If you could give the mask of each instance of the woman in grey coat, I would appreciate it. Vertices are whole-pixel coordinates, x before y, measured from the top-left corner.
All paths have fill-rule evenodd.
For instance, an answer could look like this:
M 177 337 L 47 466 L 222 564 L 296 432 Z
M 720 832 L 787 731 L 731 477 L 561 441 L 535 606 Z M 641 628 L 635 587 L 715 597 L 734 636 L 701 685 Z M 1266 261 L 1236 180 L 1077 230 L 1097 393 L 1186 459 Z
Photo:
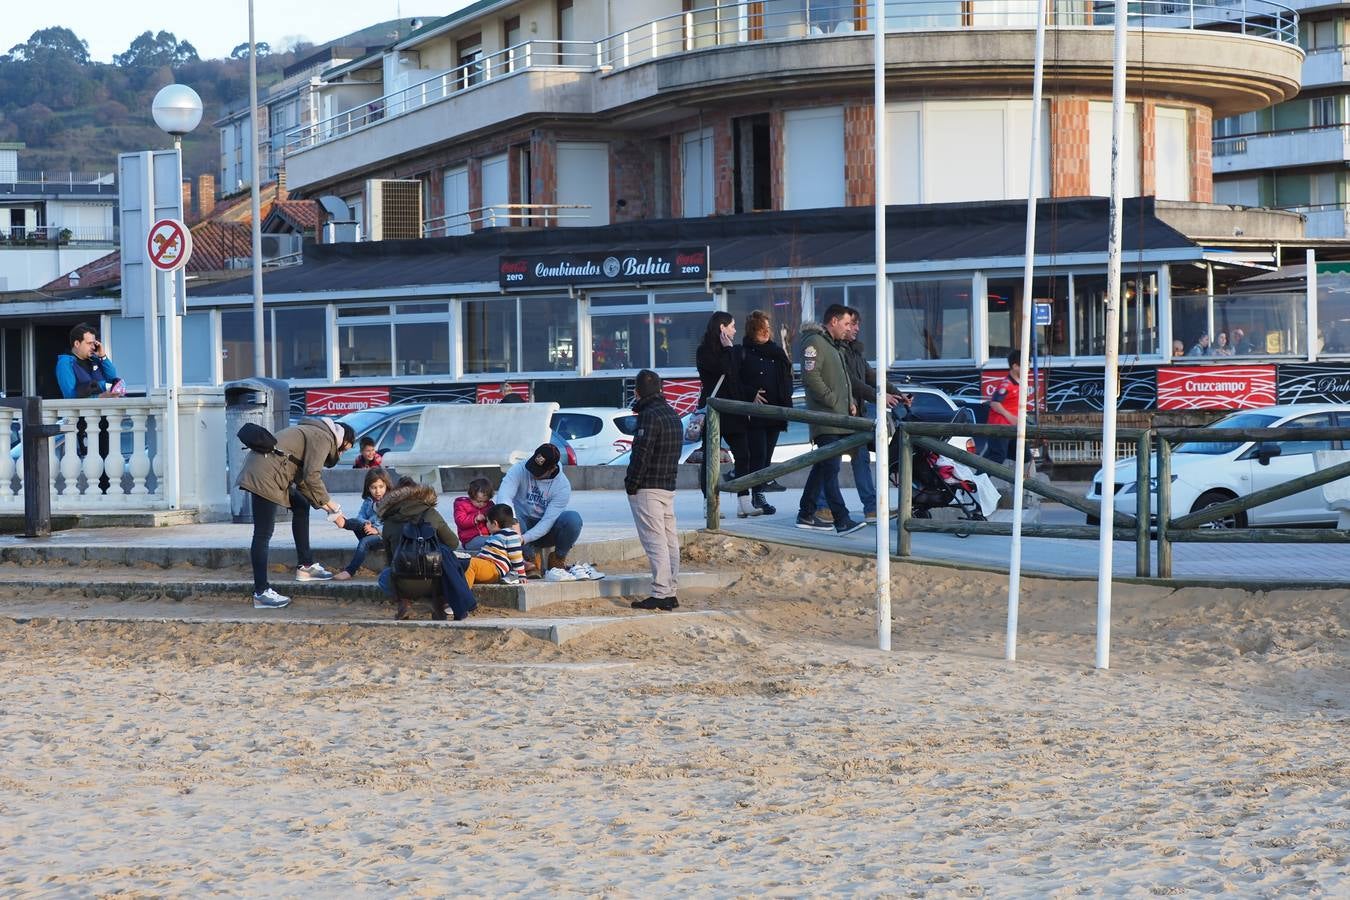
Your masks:
M 312 417 L 276 434 L 276 449 L 274 453 L 249 452 L 238 480 L 238 486 L 253 495 L 253 534 L 250 555 L 254 580 L 254 608 L 283 608 L 291 599 L 273 590 L 268 579 L 268 548 L 274 529 L 278 509 L 284 506 L 292 509 L 292 529 L 299 565 L 296 576 L 297 581 L 332 579 L 333 574 L 314 562 L 309 540 L 309 508 L 322 508 L 340 518 L 341 508 L 329 495 L 322 479 L 322 468 L 334 466 L 341 453 L 353 446 L 355 438 L 351 427 L 328 418 Z

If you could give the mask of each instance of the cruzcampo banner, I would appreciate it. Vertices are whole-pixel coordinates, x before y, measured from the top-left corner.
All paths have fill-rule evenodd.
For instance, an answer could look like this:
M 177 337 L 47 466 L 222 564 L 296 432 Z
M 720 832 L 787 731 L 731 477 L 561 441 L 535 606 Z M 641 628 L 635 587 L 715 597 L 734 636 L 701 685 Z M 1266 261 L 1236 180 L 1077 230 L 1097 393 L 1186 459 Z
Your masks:
M 662 250 L 603 251 L 540 255 L 516 255 L 499 257 L 499 283 L 502 288 L 541 287 L 564 287 L 578 285 L 628 285 L 680 281 L 705 281 L 709 275 L 709 250 L 707 246 Z

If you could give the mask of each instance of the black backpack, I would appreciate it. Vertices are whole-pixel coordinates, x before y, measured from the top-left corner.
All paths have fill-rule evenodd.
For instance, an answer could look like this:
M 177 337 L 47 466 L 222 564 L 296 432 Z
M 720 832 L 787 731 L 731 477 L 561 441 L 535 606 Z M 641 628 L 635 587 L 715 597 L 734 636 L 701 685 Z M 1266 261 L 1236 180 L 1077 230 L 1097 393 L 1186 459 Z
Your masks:
M 266 455 L 277 455 L 296 465 L 303 465 L 302 461 L 288 453 L 277 449 L 276 437 L 266 428 L 256 423 L 249 422 L 242 425 L 236 436 L 247 449 Z
M 396 578 L 433 580 L 442 577 L 444 562 L 441 546 L 434 527 L 426 523 L 426 511 L 417 522 L 407 522 L 402 527 L 400 537 L 391 558 L 391 567 Z

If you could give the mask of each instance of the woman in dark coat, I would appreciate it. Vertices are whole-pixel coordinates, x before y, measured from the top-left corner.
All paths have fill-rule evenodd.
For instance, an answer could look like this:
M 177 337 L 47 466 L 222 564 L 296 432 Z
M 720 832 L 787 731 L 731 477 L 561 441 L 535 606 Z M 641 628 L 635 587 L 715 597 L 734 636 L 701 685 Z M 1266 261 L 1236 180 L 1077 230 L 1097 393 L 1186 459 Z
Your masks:
M 754 402 L 788 408 L 792 406 L 792 364 L 784 350 L 771 340 L 771 322 L 764 312 L 755 310 L 747 317 L 743 342 L 741 379 L 745 390 L 752 396 Z M 787 427 L 787 422 L 773 419 L 749 417 L 747 436 L 750 472 L 757 472 L 769 465 L 779 437 Z M 767 516 L 777 512 L 764 498 L 764 489 L 775 489 L 766 485 L 752 490 L 752 505 Z
M 715 393 L 718 398 L 742 401 L 750 401 L 754 395 L 746 391 L 741 381 L 742 349 L 734 343 L 736 328 L 734 318 L 728 313 L 719 311 L 711 315 L 696 354 L 696 363 L 702 386 L 699 399 L 700 408 L 705 407 L 709 398 Z M 739 476 L 748 472 L 750 459 L 747 438 L 749 416 L 719 414 L 721 436 L 730 448 L 734 462 L 734 476 Z M 752 505 L 749 490 L 738 493 L 739 517 L 760 515 L 761 511 Z M 704 459 L 704 490 L 707 494 L 706 473 L 709 460 Z

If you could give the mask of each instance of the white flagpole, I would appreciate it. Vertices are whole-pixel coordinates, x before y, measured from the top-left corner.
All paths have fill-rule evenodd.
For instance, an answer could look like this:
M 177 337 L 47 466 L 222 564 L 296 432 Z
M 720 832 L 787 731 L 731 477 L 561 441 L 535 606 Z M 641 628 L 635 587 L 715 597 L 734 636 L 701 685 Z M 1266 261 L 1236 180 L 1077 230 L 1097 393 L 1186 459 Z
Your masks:
M 884 0 L 874 0 L 874 131 L 875 290 L 877 378 L 876 426 L 875 434 L 876 454 L 874 478 L 877 496 L 876 553 L 876 620 L 879 650 L 891 650 L 891 611 L 889 538 L 890 488 L 886 392 L 887 366 L 891 357 L 890 306 L 886 283 L 886 116 Z
M 1018 391 L 1012 536 L 1009 575 L 1007 627 L 1005 657 L 1008 661 L 1015 660 L 1018 623 L 1022 553 L 1022 529 L 1026 460 L 1027 379 L 1031 375 L 1030 352 L 1034 302 L 1033 281 L 1037 206 L 1041 168 L 1041 133 L 1046 1 L 1038 0 L 1032 108 L 1032 129 L 1028 186 L 1021 316 L 1020 357 L 1022 388 Z M 1033 394 L 1037 387 L 1033 379 L 1031 386 Z
M 1122 232 L 1122 192 L 1120 151 L 1124 129 L 1126 34 L 1127 6 L 1120 0 L 1116 0 L 1114 12 L 1113 91 L 1112 100 L 1111 191 L 1109 217 L 1107 280 L 1107 296 L 1105 314 L 1105 355 L 1102 452 L 1102 495 L 1099 534 L 1099 545 L 1096 668 L 1107 669 L 1109 664 L 1110 626 L 1112 596 L 1117 410 L 1119 387 L 1118 367 Z

